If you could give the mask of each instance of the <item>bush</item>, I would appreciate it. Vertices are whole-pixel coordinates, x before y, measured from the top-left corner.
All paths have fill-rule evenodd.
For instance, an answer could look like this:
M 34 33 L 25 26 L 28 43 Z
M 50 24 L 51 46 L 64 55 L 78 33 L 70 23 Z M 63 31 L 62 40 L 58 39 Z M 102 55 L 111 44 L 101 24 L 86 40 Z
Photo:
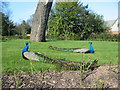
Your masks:
M 70 34 L 61 34 L 57 36 L 58 35 L 47 35 L 47 37 L 45 38 L 52 40 L 80 40 L 80 36 L 76 34 L 72 33 L 68 33 Z
M 86 39 L 84 40 L 88 40 L 99 41 L 118 41 L 118 35 L 109 34 L 105 33 L 103 33 L 98 35 L 96 34 L 97 35 L 93 34 L 92 34 Z M 48 34 L 47 39 L 54 40 L 80 40 L 80 36 L 76 34 L 73 35 L 69 35 L 65 36 L 66 35 L 54 36 L 51 35 L 50 37 Z
M 88 37 L 87 40 L 91 40 L 102 41 L 118 41 L 118 35 L 108 34 L 104 33 L 106 34 L 93 35 L 93 34 Z
M 10 40 L 23 39 L 30 39 L 30 36 L 25 36 L 27 35 L 23 36 L 0 36 L 0 40 Z

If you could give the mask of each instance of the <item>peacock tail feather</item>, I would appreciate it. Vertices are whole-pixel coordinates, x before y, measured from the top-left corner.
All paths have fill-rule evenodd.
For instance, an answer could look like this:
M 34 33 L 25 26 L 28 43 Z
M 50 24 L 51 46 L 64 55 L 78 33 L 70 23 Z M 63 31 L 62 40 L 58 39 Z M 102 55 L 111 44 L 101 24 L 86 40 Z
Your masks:
M 39 61 L 43 61 L 48 62 L 53 64 L 58 65 L 61 67 L 63 67 L 69 70 L 78 70 L 82 69 L 86 70 L 88 69 L 95 70 L 93 69 L 97 67 L 97 62 L 99 61 L 95 60 L 92 62 L 84 63 L 86 62 L 79 62 L 69 61 L 62 59 L 54 59 L 50 57 L 44 55 L 40 53 L 34 52 L 25 52 L 24 55 L 27 59 L 32 60 Z
M 60 48 L 52 46 L 49 46 L 49 48 L 53 50 L 64 51 L 70 52 L 83 53 L 89 53 L 89 49 L 83 48 Z
M 67 51 L 72 52 L 76 49 L 81 49 L 79 48 L 60 48 L 52 46 L 49 46 L 50 49 L 62 51 Z

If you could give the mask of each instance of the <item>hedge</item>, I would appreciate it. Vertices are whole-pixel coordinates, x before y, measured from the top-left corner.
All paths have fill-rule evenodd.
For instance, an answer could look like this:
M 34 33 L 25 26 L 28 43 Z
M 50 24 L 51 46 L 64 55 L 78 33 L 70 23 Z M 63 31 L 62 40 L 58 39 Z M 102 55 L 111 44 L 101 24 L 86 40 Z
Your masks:
M 119 35 L 107 34 L 101 34 L 97 35 L 93 34 L 95 35 L 91 34 L 86 40 L 99 41 L 116 41 L 116 42 L 120 39 Z M 48 36 L 45 38 L 52 40 L 80 40 L 80 36 L 76 35 L 72 36 L 66 36 L 68 37 L 62 36 Z M 0 40 L 10 40 L 23 39 L 30 39 L 30 36 L 0 36 Z
M 101 41 L 118 41 L 118 35 L 110 34 L 101 34 L 97 35 L 91 35 L 86 39 L 88 40 Z
M 0 40 L 10 40 L 23 39 L 30 39 L 30 36 L 0 36 Z

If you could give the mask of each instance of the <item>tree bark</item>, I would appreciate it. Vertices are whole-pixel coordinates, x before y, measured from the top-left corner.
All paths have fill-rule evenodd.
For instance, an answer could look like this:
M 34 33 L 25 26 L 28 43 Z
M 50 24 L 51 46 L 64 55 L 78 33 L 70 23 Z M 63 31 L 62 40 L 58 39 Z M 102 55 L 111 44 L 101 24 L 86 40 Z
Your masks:
M 52 4 L 53 0 L 46 0 L 46 2 L 40 2 L 39 0 L 35 14 L 33 18 L 32 24 L 32 28 L 31 33 L 30 40 L 36 42 L 45 42 L 46 40 L 45 36 L 46 32 L 46 30 L 48 19 Z

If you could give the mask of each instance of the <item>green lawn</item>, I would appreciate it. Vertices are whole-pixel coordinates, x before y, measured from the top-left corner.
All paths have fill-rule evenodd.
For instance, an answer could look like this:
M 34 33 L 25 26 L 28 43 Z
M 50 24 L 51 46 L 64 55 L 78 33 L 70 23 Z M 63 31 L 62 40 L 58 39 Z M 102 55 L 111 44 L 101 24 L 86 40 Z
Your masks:
M 39 42 L 33 42 L 28 46 L 30 46 L 29 51 L 33 51 L 38 52 L 51 57 L 54 58 L 64 59 L 74 61 L 86 61 L 86 62 L 95 60 L 96 59 L 97 59 L 99 64 L 101 65 L 108 64 L 117 64 L 118 62 L 118 42 L 114 42 L 100 41 L 91 41 L 93 42 L 93 46 L 95 50 L 95 53 L 93 54 L 76 53 L 68 52 L 64 52 L 60 51 L 52 50 L 48 48 L 50 45 L 62 48 L 89 48 L 89 46 L 88 42 L 91 42 L 89 41 L 83 41 L 65 40 L 55 40 L 57 41 Z M 61 68 L 50 63 L 45 63 L 33 61 L 24 60 L 21 55 L 21 51 L 25 45 L 25 42 L 29 40 L 7 40 L 9 41 L 0 42 L 1 44 L 2 42 L 2 71 L 5 72 L 23 71 L 28 72 L 44 71 L 49 70 L 61 70 Z

